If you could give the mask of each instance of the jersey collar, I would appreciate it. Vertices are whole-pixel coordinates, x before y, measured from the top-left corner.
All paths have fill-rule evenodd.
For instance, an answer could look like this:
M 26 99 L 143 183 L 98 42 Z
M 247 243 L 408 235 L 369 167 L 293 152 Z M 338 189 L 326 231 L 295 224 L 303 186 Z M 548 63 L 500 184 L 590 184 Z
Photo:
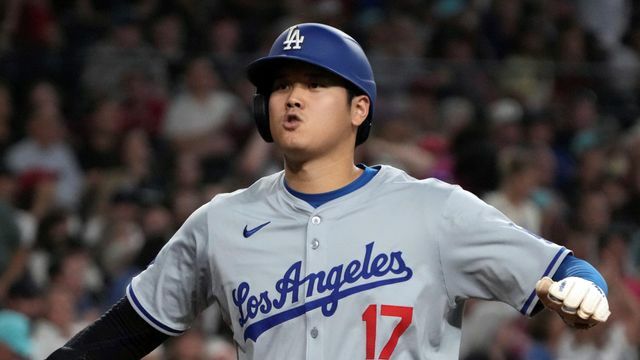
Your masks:
M 356 166 L 364 170 L 362 174 L 356 179 L 344 187 L 328 192 L 316 194 L 310 194 L 299 192 L 289 187 L 285 179 L 284 184 L 287 191 L 293 196 L 306 202 L 315 208 L 317 208 L 326 203 L 351 193 L 362 187 L 368 183 L 373 179 L 380 169 L 380 166 L 369 167 L 363 164 L 359 164 Z

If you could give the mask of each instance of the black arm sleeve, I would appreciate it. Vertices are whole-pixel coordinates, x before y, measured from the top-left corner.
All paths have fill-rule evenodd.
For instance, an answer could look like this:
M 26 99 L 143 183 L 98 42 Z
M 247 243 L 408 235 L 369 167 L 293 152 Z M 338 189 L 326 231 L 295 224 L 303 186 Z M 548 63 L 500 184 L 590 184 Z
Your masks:
M 124 297 L 100 318 L 77 334 L 62 347 L 49 356 L 46 360 L 98 360 L 103 359 L 107 360 L 122 359 L 139 359 L 153 350 L 169 337 L 149 325 L 133 308 L 127 299 Z

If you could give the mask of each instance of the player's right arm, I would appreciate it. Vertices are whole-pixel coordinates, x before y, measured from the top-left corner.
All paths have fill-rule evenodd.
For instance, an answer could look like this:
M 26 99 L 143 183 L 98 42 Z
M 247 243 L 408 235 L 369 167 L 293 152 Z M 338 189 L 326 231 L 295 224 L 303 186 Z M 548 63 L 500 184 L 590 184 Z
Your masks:
M 49 356 L 46 360 L 88 360 L 139 359 L 150 352 L 166 340 L 169 336 L 152 327 L 141 317 L 135 311 L 127 299 L 123 298 L 117 303 L 98 320 L 77 334 L 62 347 Z
M 127 289 L 127 294 L 110 310 L 94 323 L 82 331 L 61 348 L 51 355 L 50 359 L 138 359 L 151 351 L 169 337 L 179 335 L 187 329 L 197 314 L 213 302 L 212 288 L 213 284 L 208 259 L 208 244 L 209 240 L 207 214 L 208 203 L 192 214 L 158 254 L 152 264 L 134 278 Z

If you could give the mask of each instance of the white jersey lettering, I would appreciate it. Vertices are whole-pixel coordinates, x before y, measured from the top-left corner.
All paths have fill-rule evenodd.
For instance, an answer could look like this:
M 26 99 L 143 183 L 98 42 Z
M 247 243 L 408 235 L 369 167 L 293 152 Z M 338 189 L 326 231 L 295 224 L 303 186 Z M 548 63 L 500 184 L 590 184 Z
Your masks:
M 352 295 L 379 287 L 409 280 L 413 272 L 405 263 L 402 257 L 402 252 L 393 252 L 389 255 L 382 253 L 372 259 L 373 243 L 367 244 L 363 261 L 353 260 L 346 267 L 350 272 L 344 272 L 344 265 L 335 266 L 328 273 L 321 271 L 301 277 L 301 261 L 294 263 L 276 283 L 275 288 L 280 297 L 271 301 L 268 291 L 263 292 L 258 295 L 249 295 L 250 285 L 246 282 L 242 282 L 237 288 L 232 290 L 233 303 L 237 306 L 239 315 L 239 323 L 242 327 L 250 320 L 256 317 L 259 312 L 269 316 L 252 324 L 245 329 L 243 338 L 256 341 L 259 335 L 275 326 L 299 316 L 314 309 L 321 308 L 324 316 L 332 316 L 336 310 L 340 299 Z M 269 314 L 274 309 L 280 309 L 288 303 L 293 304 L 299 303 L 301 288 L 307 284 L 306 297 L 313 297 L 315 293 L 322 294 L 326 292 L 331 292 L 326 296 L 273 315 Z M 356 284 L 346 289 L 341 288 L 346 284 Z M 399 276 L 384 277 L 390 273 Z M 358 282 L 360 279 L 364 280 L 371 279 L 375 280 Z

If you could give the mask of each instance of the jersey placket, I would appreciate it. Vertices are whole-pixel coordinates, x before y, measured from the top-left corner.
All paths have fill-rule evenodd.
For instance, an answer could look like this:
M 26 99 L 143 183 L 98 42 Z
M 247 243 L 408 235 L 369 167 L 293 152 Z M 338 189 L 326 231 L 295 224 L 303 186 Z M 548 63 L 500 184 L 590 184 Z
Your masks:
M 328 222 L 319 211 L 314 211 L 310 216 L 308 220 L 307 229 L 305 263 L 305 278 L 311 274 L 317 274 L 321 271 L 327 273 L 326 245 L 327 245 L 326 237 L 328 226 Z M 323 355 L 322 346 L 323 340 L 327 335 L 323 326 L 324 320 L 321 307 L 305 312 L 306 334 L 307 338 L 306 359 L 322 359 Z M 308 283 L 305 287 L 305 301 L 313 300 L 329 295 L 326 293 L 318 294 L 317 290 L 318 286 L 317 281 L 315 281 L 311 290 Z M 318 279 L 318 281 L 324 281 L 324 279 Z

